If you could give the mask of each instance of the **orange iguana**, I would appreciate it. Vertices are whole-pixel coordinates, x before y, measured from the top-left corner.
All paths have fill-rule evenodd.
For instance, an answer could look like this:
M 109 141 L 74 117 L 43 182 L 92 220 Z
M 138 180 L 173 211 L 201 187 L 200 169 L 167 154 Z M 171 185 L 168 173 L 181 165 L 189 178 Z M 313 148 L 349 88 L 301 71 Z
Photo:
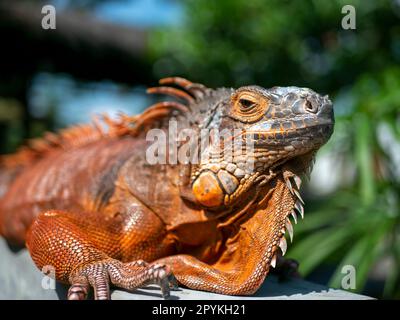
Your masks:
M 57 280 L 70 284 L 68 299 L 85 299 L 93 286 L 95 299 L 110 299 L 110 285 L 129 290 L 152 283 L 160 285 L 164 298 L 178 283 L 190 288 L 232 295 L 250 295 L 259 288 L 271 267 L 275 267 L 277 256 L 286 252 L 285 236 L 294 237 L 290 217 L 297 221 L 296 211 L 303 216 L 303 201 L 299 193 L 302 175 L 308 172 L 316 152 L 331 136 L 334 123 L 332 103 L 327 96 L 321 96 L 308 88 L 288 87 L 261 88 L 257 86 L 211 89 L 181 78 L 166 78 L 159 81 L 163 86 L 152 88 L 148 92 L 174 96 L 174 100 L 155 104 L 140 115 L 131 117 L 123 114 L 117 121 L 104 116 L 103 122 L 95 121 L 90 125 L 73 127 L 56 134 L 49 133 L 14 154 L 0 157 L 0 232 L 9 242 L 27 246 L 34 262 L 40 268 L 54 266 Z M 207 149 L 210 157 L 201 157 L 198 163 L 188 161 L 171 163 L 168 155 L 166 163 L 148 163 L 149 146 L 155 146 L 147 137 L 153 128 L 168 134 L 172 121 L 176 119 L 178 133 L 187 128 L 197 133 L 213 129 L 236 129 L 236 139 L 250 141 L 254 148 L 235 148 L 219 143 Z M 191 139 L 190 145 L 199 154 L 198 139 Z M 174 141 L 170 137 L 166 148 L 167 154 Z M 178 152 L 188 144 L 177 143 Z M 232 156 L 228 159 L 224 156 L 228 150 Z

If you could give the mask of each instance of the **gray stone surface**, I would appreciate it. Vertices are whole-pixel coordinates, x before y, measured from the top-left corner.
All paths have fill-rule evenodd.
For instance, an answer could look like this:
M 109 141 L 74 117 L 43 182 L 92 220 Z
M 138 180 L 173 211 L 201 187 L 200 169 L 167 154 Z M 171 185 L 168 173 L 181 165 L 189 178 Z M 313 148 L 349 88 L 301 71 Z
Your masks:
M 46 290 L 42 288 L 43 274 L 37 270 L 32 261 L 27 250 L 11 250 L 3 239 L 0 238 L 0 299 L 65 299 L 67 288 L 61 284 L 57 284 L 55 289 Z M 277 279 L 273 276 L 269 276 L 260 289 L 254 296 L 246 297 L 228 296 L 186 289 L 171 292 L 171 299 L 213 300 L 220 299 L 245 300 L 246 299 L 351 299 L 355 300 L 368 299 L 372 299 L 370 297 L 354 294 L 341 290 L 331 289 L 320 285 L 297 279 L 290 280 L 283 283 L 278 283 Z M 136 290 L 132 293 L 119 290 L 114 290 L 112 294 L 112 299 L 146 300 L 161 299 L 160 290 L 154 286 Z

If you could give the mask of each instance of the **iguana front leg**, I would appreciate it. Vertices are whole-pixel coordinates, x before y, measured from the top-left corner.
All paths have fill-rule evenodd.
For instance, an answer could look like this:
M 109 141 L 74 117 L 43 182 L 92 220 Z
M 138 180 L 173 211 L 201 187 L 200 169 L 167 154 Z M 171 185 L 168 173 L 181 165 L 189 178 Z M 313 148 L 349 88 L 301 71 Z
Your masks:
M 130 291 L 143 286 L 154 283 L 159 285 L 161 289 L 163 298 L 169 297 L 169 290 L 177 288 L 177 283 L 168 266 L 159 263 L 153 264 L 149 264 L 141 260 L 134 261 L 129 263 L 123 263 L 115 259 L 109 258 L 91 263 L 85 264 L 71 272 L 69 279 L 71 286 L 68 292 L 68 300 L 83 300 L 87 298 L 90 287 L 94 288 L 94 295 L 96 300 L 106 300 L 110 299 L 110 284 L 116 287 L 125 289 Z
M 130 290 L 152 283 L 160 285 L 164 297 L 168 297 L 170 288 L 175 286 L 175 280 L 170 270 L 166 265 L 158 263 L 148 264 L 142 261 L 124 262 L 140 257 L 153 260 L 160 254 L 157 250 L 167 250 L 163 238 L 163 225 L 154 217 L 147 212 L 137 211 L 129 217 L 116 218 L 94 213 L 72 213 L 60 211 L 49 211 L 39 215 L 28 232 L 27 239 L 27 246 L 36 265 L 41 269 L 45 266 L 52 266 L 55 270 L 56 279 L 62 282 L 72 284 L 68 293 L 68 299 L 86 299 L 90 287 L 94 288 L 95 299 L 110 299 L 110 285 Z M 142 219 L 139 227 L 134 221 L 138 218 Z
M 222 294 L 237 295 L 249 295 L 254 293 L 261 285 L 269 271 L 271 266 L 275 267 L 278 254 L 286 251 L 286 242 L 284 235 L 288 221 L 288 217 L 293 209 L 296 198 L 285 185 L 284 179 L 278 179 L 271 196 L 264 200 L 260 207 L 250 219 L 241 223 L 237 234 L 226 242 L 226 249 L 217 262 L 209 264 L 203 262 L 192 256 L 186 254 L 173 256 L 161 259 L 156 262 L 170 266 L 179 283 L 193 289 L 208 291 Z

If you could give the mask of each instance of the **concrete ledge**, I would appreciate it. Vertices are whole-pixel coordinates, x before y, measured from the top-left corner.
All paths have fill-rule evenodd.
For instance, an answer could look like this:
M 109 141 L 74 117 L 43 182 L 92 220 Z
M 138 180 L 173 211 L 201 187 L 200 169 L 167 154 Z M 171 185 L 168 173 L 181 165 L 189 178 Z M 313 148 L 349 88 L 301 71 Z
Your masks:
M 10 250 L 4 239 L 0 239 L 0 299 L 35 299 L 44 300 L 65 299 L 67 290 L 67 287 L 57 283 L 56 289 L 44 290 L 41 285 L 43 276 L 34 265 L 26 249 L 18 250 Z M 356 300 L 373 299 L 366 296 L 350 293 L 342 290 L 332 289 L 324 286 L 298 279 L 293 279 L 280 284 L 275 276 L 269 276 L 256 294 L 252 296 L 228 296 L 187 289 L 183 289 L 171 292 L 171 299 L 188 300 L 216 300 L 220 299 L 239 300 L 255 299 L 260 300 L 292 299 L 297 300 L 314 300 L 327 299 Z M 138 289 L 133 292 L 129 292 L 118 290 L 112 291 L 112 299 L 117 300 L 153 300 L 162 299 L 159 288 L 155 286 L 150 286 L 142 289 Z

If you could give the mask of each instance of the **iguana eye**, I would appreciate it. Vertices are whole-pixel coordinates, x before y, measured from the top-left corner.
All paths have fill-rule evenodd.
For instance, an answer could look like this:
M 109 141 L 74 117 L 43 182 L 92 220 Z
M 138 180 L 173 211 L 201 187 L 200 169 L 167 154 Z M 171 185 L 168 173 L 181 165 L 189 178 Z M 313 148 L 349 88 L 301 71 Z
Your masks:
M 250 91 L 241 91 L 233 95 L 231 99 L 232 103 L 232 108 L 230 114 L 232 118 L 239 120 L 243 122 L 254 122 L 260 119 L 264 114 L 269 103 L 268 102 L 267 98 L 263 96 L 256 92 Z
M 242 98 L 239 101 L 241 109 L 245 111 L 249 110 L 255 107 L 256 106 L 256 102 Z

